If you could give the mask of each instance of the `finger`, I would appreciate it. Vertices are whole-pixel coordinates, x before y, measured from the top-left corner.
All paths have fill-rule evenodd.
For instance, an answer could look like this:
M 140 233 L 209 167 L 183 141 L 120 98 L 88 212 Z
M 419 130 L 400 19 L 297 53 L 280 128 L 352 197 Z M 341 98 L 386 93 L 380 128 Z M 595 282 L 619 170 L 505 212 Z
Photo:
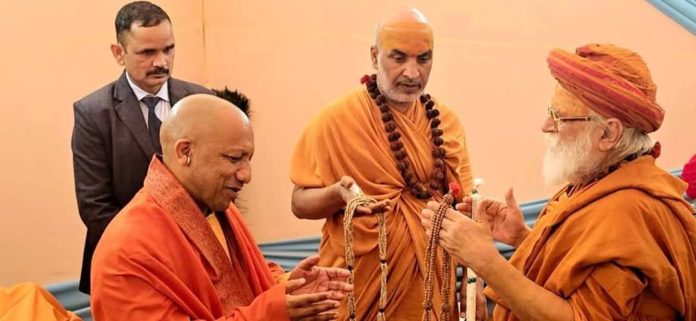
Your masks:
M 313 293 L 303 294 L 296 295 L 290 294 L 286 296 L 286 302 L 288 307 L 294 307 L 294 308 L 311 305 L 312 304 L 327 300 L 329 300 L 332 293 L 330 292 L 321 292 L 317 293 Z
M 435 211 L 439 208 L 440 204 L 440 203 L 433 201 L 429 201 L 426 205 L 428 209 Z
M 483 293 L 483 283 L 480 277 L 477 281 L 477 288 L 476 292 L 477 298 L 476 309 L 476 313 L 477 319 L 481 320 L 485 320 L 487 316 L 486 298 L 484 294 Z
M 471 220 L 468 216 L 462 215 L 461 214 L 461 213 L 450 208 L 445 212 L 445 216 L 443 222 L 443 228 L 447 222 L 448 226 L 450 224 L 460 220 Z
M 325 271 L 331 280 L 338 281 L 342 281 L 350 276 L 350 272 L 346 269 L 342 268 L 326 267 L 317 267 Z
M 300 279 L 288 280 L 285 284 L 286 293 L 291 293 L 299 288 L 303 285 L 305 284 L 306 280 L 303 278 L 298 278 Z
M 391 209 L 390 202 L 389 200 L 384 200 L 379 202 L 372 204 L 368 207 L 370 209 L 371 213 L 383 213 Z
M 311 271 L 313 267 L 317 265 L 318 264 L 320 259 L 318 255 L 314 255 L 309 257 L 308 257 L 300 262 L 298 264 L 295 268 L 294 270 L 302 270 Z
M 421 223 L 426 230 L 428 230 L 432 228 L 432 224 L 431 220 L 424 218 L 422 218 L 421 221 Z
M 354 214 L 355 214 L 359 216 L 371 215 L 373 212 L 371 209 L 371 208 L 363 206 L 358 206 L 356 209 Z
M 340 180 L 340 185 L 348 189 L 354 184 L 354 179 L 350 176 L 342 176 Z
M 511 209 L 515 209 L 519 208 L 518 204 L 514 196 L 514 192 L 512 187 L 510 188 L 509 188 L 505 195 L 506 205 Z
M 331 310 L 327 312 L 326 312 L 301 318 L 295 319 L 290 319 L 293 321 L 320 321 L 331 320 L 335 320 L 338 318 L 338 314 L 335 310 Z
M 434 217 L 435 212 L 429 208 L 424 208 L 421 212 L 421 216 L 423 219 L 430 220 Z
M 330 311 L 339 307 L 340 303 L 336 301 L 328 300 L 321 300 L 325 302 L 317 302 L 289 308 L 290 316 L 296 318 L 303 318 L 320 314 L 324 312 Z
M 352 285 L 346 282 L 336 281 L 329 281 L 328 285 L 329 289 L 330 290 L 335 291 L 346 292 L 346 293 L 351 291 L 354 289 Z
M 456 210 L 460 212 L 469 217 L 471 216 L 471 204 L 469 203 L 459 203 L 455 205 Z

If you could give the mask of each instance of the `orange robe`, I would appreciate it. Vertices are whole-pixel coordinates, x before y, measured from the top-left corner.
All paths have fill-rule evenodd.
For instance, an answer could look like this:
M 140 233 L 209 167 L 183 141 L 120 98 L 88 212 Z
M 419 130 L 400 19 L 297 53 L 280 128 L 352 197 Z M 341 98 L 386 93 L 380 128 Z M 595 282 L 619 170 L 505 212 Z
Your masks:
M 274 281 L 274 274 L 280 274 L 283 270 L 269 268 L 235 206 L 231 205 L 225 213 L 210 214 L 217 216 L 226 238 L 229 251 L 229 257 L 202 212 L 186 191 L 156 156 L 151 163 L 143 187 L 107 228 L 95 252 L 92 267 L 92 283 L 91 306 L 95 321 L 122 320 L 280 320 L 289 320 L 285 302 L 285 286 Z
M 564 189 L 552 198 L 541 214 L 534 228 L 509 260 L 531 280 L 565 299 L 572 306 L 575 320 L 696 320 L 696 220 L 690 212 L 690 206 L 681 198 L 686 184 L 655 166 L 653 156 L 642 156 L 618 169 L 589 187 L 568 197 Z M 494 320 L 519 320 L 506 307 L 505 303 L 490 287 L 485 293 L 498 303 L 494 312 Z
M 324 187 L 335 183 L 344 175 L 352 176 L 365 194 L 379 200 L 391 199 L 393 211 L 387 214 L 388 252 L 388 300 L 385 317 L 392 320 L 420 320 L 423 309 L 423 286 L 427 240 L 420 219 L 420 212 L 426 205 L 426 201 L 418 199 L 405 189 L 405 183 L 400 174 L 391 151 L 379 110 L 365 89 L 361 88 L 334 102 L 322 110 L 305 131 L 296 147 L 291 166 L 291 178 L 294 184 L 300 187 Z M 380 283 L 379 255 L 377 244 L 378 226 L 375 216 L 354 217 L 355 286 L 358 320 L 374 320 L 377 314 Z M 430 125 L 421 103 L 417 101 L 415 105 L 404 113 L 392 110 L 396 122 L 402 135 L 401 140 L 411 162 L 411 169 L 421 182 L 428 182 L 433 168 L 432 147 Z M 438 127 L 444 131 L 442 147 L 446 149 L 447 180 L 459 182 L 465 192 L 471 190 L 471 174 L 463 130 L 455 114 L 442 104 L 436 103 L 442 123 Z M 327 218 L 322 230 L 323 234 L 319 252 L 322 266 L 345 267 L 342 213 Z M 433 303 L 439 313 L 440 301 L 439 279 L 435 282 Z M 346 306 L 342 305 L 340 319 L 345 319 Z M 455 299 L 453 290 L 451 302 Z
M 59 302 L 47 291 L 37 284 L 31 283 L 23 283 L 7 288 L 0 288 L 0 321 L 36 320 L 45 321 L 80 321 L 83 320 L 73 313 L 65 310 Z

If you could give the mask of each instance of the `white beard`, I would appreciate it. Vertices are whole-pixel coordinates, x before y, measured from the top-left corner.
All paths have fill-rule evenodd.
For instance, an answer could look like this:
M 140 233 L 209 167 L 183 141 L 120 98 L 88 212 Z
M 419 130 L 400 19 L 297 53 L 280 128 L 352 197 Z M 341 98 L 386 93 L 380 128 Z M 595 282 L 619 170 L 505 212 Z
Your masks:
M 381 63 L 378 63 L 377 74 L 377 82 L 378 88 L 383 95 L 387 98 L 393 101 L 400 103 L 411 103 L 415 101 L 423 93 L 423 89 L 416 93 L 412 94 L 401 93 L 395 88 L 389 82 L 386 72 L 382 67 Z
M 576 184 L 583 183 L 601 171 L 599 164 L 603 162 L 602 158 L 592 154 L 592 142 L 590 134 L 592 126 L 587 126 L 587 129 L 577 135 L 573 141 L 565 142 L 561 142 L 557 133 L 547 133 L 545 137 L 547 147 L 543 163 L 543 174 L 546 184 L 552 187 L 557 187 L 569 183 Z

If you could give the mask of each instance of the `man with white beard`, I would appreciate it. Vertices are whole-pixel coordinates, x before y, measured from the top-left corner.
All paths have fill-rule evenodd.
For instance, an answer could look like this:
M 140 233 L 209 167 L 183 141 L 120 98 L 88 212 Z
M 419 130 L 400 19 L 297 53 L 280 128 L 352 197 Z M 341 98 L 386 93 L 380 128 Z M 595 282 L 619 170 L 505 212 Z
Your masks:
M 665 112 L 655 101 L 656 89 L 646 65 L 637 53 L 611 45 L 594 44 L 577 48 L 575 54 L 558 49 L 551 51 L 547 59 L 551 73 L 558 83 L 548 109 L 549 115 L 542 127 L 548 143 L 544 164 L 544 176 L 549 184 L 564 184 L 541 212 L 534 228 L 528 228 L 510 190 L 505 203 L 484 199 L 476 206 L 476 222 L 458 212 L 470 213 L 472 209 L 470 198 L 457 205 L 457 210 L 448 210 L 442 224 L 440 243 L 460 263 L 472 268 L 489 285 L 484 294 L 496 303 L 493 320 L 696 320 L 696 223 L 689 206 L 682 198 L 687 184 L 654 165 L 661 149 L 659 143 L 653 143 L 647 134 L 660 128 Z M 516 251 L 508 263 L 496 250 L 493 240 L 516 246 Z M 422 222 L 429 234 L 437 204 L 432 202 L 422 212 Z

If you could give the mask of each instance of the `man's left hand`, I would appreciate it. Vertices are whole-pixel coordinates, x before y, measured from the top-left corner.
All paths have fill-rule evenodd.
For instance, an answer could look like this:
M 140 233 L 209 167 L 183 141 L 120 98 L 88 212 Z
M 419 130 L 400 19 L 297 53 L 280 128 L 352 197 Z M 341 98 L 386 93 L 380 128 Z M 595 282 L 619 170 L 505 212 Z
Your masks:
M 347 280 L 350 275 L 349 271 L 341 268 L 321 267 L 317 265 L 319 261 L 319 256 L 311 256 L 300 262 L 290 274 L 289 280 L 304 278 L 306 281 L 302 286 L 292 292 L 293 295 L 301 294 L 314 293 L 330 291 L 346 293 L 352 290 L 353 286 L 347 283 Z

